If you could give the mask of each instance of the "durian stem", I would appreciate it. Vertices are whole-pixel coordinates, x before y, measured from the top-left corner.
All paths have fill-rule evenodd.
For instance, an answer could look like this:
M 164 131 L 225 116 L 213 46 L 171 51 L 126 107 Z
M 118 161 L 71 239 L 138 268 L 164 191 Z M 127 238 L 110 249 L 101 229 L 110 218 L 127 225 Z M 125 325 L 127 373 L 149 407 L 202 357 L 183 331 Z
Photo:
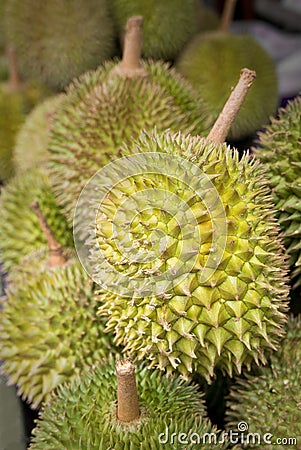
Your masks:
M 134 16 L 129 18 L 127 22 L 125 35 L 124 40 L 123 55 L 121 63 L 113 70 L 120 76 L 128 77 L 145 76 L 146 72 L 143 67 L 141 63 L 142 37 L 143 16 Z
M 7 49 L 7 53 L 9 72 L 9 86 L 12 91 L 16 91 L 20 89 L 21 87 L 21 82 L 18 71 L 17 64 L 17 60 L 16 51 L 14 47 L 9 46 Z
M 117 361 L 116 365 L 117 385 L 117 399 L 118 403 L 117 408 L 117 417 L 119 421 L 126 422 L 130 422 L 138 419 L 140 414 L 139 411 L 139 406 L 137 389 L 135 375 L 135 367 L 133 363 L 129 360 L 123 361 Z
M 228 99 L 215 123 L 212 128 L 207 138 L 208 139 L 217 143 L 222 143 L 224 142 L 235 119 L 254 80 L 256 76 L 256 72 L 245 68 L 241 70 L 240 77 L 238 83 L 232 91 Z
M 38 219 L 43 232 L 47 241 L 49 249 L 49 253 L 48 266 L 52 267 L 64 265 L 67 261 L 64 255 L 62 247 L 57 241 L 47 222 L 45 217 L 41 210 L 38 201 L 32 203 L 31 208 L 35 213 Z
M 224 32 L 228 32 L 230 27 L 231 22 L 232 22 L 235 10 L 237 0 L 226 0 L 221 18 L 220 31 Z

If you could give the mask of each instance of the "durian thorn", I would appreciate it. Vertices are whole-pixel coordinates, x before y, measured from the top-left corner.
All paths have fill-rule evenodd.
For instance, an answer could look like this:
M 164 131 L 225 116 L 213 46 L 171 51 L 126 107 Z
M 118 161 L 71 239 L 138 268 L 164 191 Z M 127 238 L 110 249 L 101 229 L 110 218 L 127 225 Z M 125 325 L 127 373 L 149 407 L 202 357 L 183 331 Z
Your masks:
M 56 239 L 46 220 L 46 219 L 40 207 L 39 202 L 36 201 L 31 204 L 31 209 L 33 210 L 37 217 L 48 244 L 49 250 L 49 254 L 48 265 L 51 267 L 64 265 L 67 261 L 64 255 L 63 249 Z
M 139 409 L 139 405 L 137 389 L 135 375 L 135 366 L 129 358 L 125 360 L 116 362 L 117 388 L 117 419 L 123 422 L 131 422 L 139 419 L 140 414 Z
M 142 40 L 142 36 L 143 16 L 133 16 L 128 19 L 126 26 L 126 30 L 124 39 L 123 54 L 121 63 L 117 65 L 113 71 L 120 76 L 132 78 L 133 77 L 143 77 L 147 75 L 147 74 L 141 63 Z
M 19 75 L 17 61 L 17 57 L 15 48 L 11 46 L 7 46 L 7 55 L 9 71 L 9 88 L 13 91 L 17 91 L 21 89 L 22 88 L 22 84 Z
M 220 31 L 224 32 L 228 32 L 230 27 L 231 22 L 232 22 L 235 10 L 237 0 L 226 0 L 223 10 L 221 19 L 220 28 L 219 26 Z
M 232 124 L 234 121 L 256 76 L 256 72 L 246 68 L 242 68 L 240 76 L 238 83 L 232 91 L 220 114 L 206 139 L 213 141 L 217 143 L 223 143 L 227 136 Z

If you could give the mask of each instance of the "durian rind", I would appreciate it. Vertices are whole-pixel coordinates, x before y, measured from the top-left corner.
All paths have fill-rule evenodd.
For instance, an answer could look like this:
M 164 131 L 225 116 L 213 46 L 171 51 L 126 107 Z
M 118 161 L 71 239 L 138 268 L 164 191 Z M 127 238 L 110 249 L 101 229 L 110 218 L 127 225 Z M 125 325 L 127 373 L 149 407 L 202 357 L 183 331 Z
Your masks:
M 50 135 L 49 150 L 51 154 L 49 165 L 50 178 L 57 200 L 61 204 L 68 219 L 72 221 L 76 202 L 81 191 L 91 176 L 106 164 L 120 155 L 120 147 L 139 135 L 141 129 L 152 130 L 155 125 L 159 131 L 168 129 L 201 134 L 206 134 L 211 122 L 204 114 L 201 101 L 190 87 L 167 63 L 155 62 L 145 62 L 144 66 L 149 76 L 144 78 L 126 79 L 110 73 L 118 62 L 106 62 L 103 67 L 85 74 L 79 79 L 73 82 L 69 87 L 64 105 L 54 117 Z
M 245 100 L 230 129 L 228 139 L 236 140 L 245 138 L 261 128 L 265 124 L 269 123 L 269 119 L 276 111 L 278 103 L 278 81 L 275 64 L 271 57 L 261 45 L 251 35 L 237 35 L 233 33 L 214 32 L 201 33 L 189 43 L 181 54 L 176 64 L 177 69 L 193 86 L 204 100 L 204 104 L 210 114 L 216 119 L 221 111 L 233 87 L 237 83 L 240 70 L 246 67 L 256 72 L 256 78 L 247 95 Z
M 81 377 L 74 380 L 70 386 L 62 385 L 51 399 L 49 404 L 44 407 L 38 424 L 34 431 L 30 450 L 62 450 L 66 448 L 79 448 L 83 450 L 92 449 L 120 450 L 139 449 L 179 449 L 184 446 L 178 442 L 178 435 L 183 432 L 190 436 L 194 433 L 198 434 L 201 442 L 205 433 L 217 433 L 216 428 L 211 425 L 206 415 L 203 397 L 196 385 L 189 384 L 178 379 L 168 379 L 159 372 L 148 370 L 144 367 L 138 366 L 136 370 L 136 378 L 141 416 L 137 421 L 129 424 L 118 422 L 116 418 L 116 398 L 117 386 L 114 365 L 110 362 L 96 367 L 91 371 L 86 371 Z M 159 435 L 164 432 L 163 441 L 168 428 L 169 439 L 165 444 L 159 442 Z M 195 448 L 196 443 L 192 444 L 187 438 L 186 450 Z M 198 448 L 208 449 L 213 445 L 206 444 L 199 444 Z M 227 448 L 220 443 L 214 448 Z M 172 443 L 169 436 L 176 432 Z
M 38 407 L 49 398 L 50 392 L 60 384 L 82 371 L 85 366 L 90 366 L 108 356 L 113 349 L 109 335 L 103 333 L 104 325 L 103 321 L 96 318 L 97 303 L 93 298 L 93 283 L 81 266 L 77 259 L 70 260 L 63 266 L 53 268 L 28 277 L 26 282 L 12 288 L 8 288 L 7 297 L 0 312 L 0 358 L 4 361 L 1 367 L 1 371 L 8 379 L 8 384 L 17 384 L 18 394 L 34 408 Z
M 282 230 L 284 234 L 284 239 L 285 245 L 290 256 L 290 263 L 295 288 L 301 284 L 301 197 L 301 187 L 300 183 L 301 177 L 301 96 L 299 95 L 293 100 L 288 102 L 287 106 L 278 110 L 277 116 L 271 118 L 271 123 L 264 128 L 264 130 L 258 133 L 258 138 L 255 145 L 252 149 L 256 156 L 265 166 L 268 179 L 269 179 L 273 198 L 276 208 L 276 213 Z
M 247 153 L 239 160 L 238 152 L 227 146 L 210 143 L 205 139 L 166 132 L 161 135 L 144 133 L 128 150 L 129 155 L 139 152 L 159 152 L 191 159 L 211 180 L 218 192 L 225 210 L 228 227 L 226 246 L 216 270 L 206 282 L 200 282 L 202 271 L 211 252 L 218 250 L 212 247 L 212 228 L 211 217 L 199 196 L 190 197 L 195 201 L 189 204 L 195 212 L 204 211 L 199 218 L 199 231 L 202 238 L 198 256 L 185 281 L 161 296 L 140 298 L 138 294 L 129 299 L 110 292 L 101 291 L 99 295 L 100 306 L 99 314 L 107 318 L 107 330 L 115 334 L 117 344 L 124 344 L 126 353 L 139 359 L 148 358 L 151 365 L 170 372 L 178 372 L 185 376 L 197 371 L 209 380 L 214 374 L 215 366 L 231 376 L 235 372 L 240 372 L 243 365 L 250 366 L 252 361 L 265 362 L 265 353 L 277 347 L 286 319 L 288 296 L 288 264 L 278 225 L 275 218 L 272 200 L 269 194 L 262 165 Z M 113 237 L 106 227 L 114 218 L 120 203 L 140 190 L 150 187 L 171 191 L 185 200 L 189 192 L 180 184 L 166 183 L 166 178 L 157 174 L 143 174 L 127 179 L 127 189 L 119 193 L 118 186 L 107 197 L 109 208 L 105 208 L 106 203 L 100 204 L 96 232 L 97 242 L 111 267 L 130 277 L 139 277 L 145 267 L 147 273 L 157 270 L 165 272 L 169 259 L 177 256 L 171 247 L 171 254 L 163 253 L 160 268 L 157 259 L 150 266 L 142 263 L 126 263 L 118 245 L 118 235 Z M 168 216 L 153 212 L 152 216 L 136 222 L 131 230 L 131 239 L 142 244 L 150 240 L 153 227 L 168 231 Z M 95 267 L 94 279 L 100 279 L 97 269 L 97 253 L 90 255 Z M 154 225 L 154 217 L 163 223 Z M 97 206 L 97 196 L 91 203 Z M 182 247 L 180 238 L 176 248 Z

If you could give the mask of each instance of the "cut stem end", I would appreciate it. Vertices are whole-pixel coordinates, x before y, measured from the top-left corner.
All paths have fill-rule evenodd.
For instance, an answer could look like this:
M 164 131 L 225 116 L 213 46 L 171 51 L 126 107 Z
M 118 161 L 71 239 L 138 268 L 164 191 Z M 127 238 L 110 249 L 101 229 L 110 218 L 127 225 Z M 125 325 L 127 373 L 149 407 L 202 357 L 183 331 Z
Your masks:
M 117 361 L 116 365 L 117 385 L 117 417 L 119 421 L 126 422 L 131 422 L 139 419 L 140 414 L 139 410 L 139 406 L 137 389 L 135 375 L 135 367 L 133 363 L 129 360 L 123 361 Z

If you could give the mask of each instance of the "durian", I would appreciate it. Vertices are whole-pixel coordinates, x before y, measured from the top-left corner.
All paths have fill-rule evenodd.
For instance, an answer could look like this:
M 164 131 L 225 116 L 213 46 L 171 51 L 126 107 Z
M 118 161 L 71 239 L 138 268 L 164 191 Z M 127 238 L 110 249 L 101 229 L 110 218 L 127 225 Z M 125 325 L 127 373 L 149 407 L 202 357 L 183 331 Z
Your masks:
M 63 107 L 54 116 L 50 135 L 49 150 L 51 154 L 49 166 L 51 183 L 58 201 L 63 207 L 70 221 L 72 220 L 77 199 L 82 189 L 91 176 L 100 168 L 120 155 L 120 146 L 138 136 L 141 129 L 151 130 L 155 125 L 159 131 L 169 128 L 175 131 L 180 130 L 201 133 L 208 129 L 207 119 L 203 113 L 202 104 L 188 84 L 181 79 L 167 64 L 140 61 L 142 17 L 129 18 L 122 62 L 108 62 L 96 71 L 87 73 L 69 87 Z
M 206 6 L 200 6 L 200 2 L 196 0 L 166 0 L 163 2 L 159 0 L 112 0 L 111 4 L 113 16 L 121 39 L 124 32 L 126 22 L 128 18 L 136 15 L 140 15 L 144 17 L 143 38 L 142 55 L 146 58 L 160 59 L 169 60 L 175 58 L 185 45 L 197 32 L 202 22 L 202 13 Z
M 157 371 L 150 371 L 139 365 L 135 379 L 130 361 L 119 362 L 116 366 L 117 378 L 112 360 L 88 371 L 68 385 L 61 386 L 42 411 L 29 448 L 33 450 L 59 450 L 72 449 L 91 450 L 102 449 L 111 450 L 148 449 L 159 450 L 163 448 L 167 450 L 184 448 L 188 450 L 195 448 L 209 449 L 213 447 L 209 440 L 209 433 L 217 441 L 215 449 L 226 448 L 225 444 L 218 444 L 219 435 L 216 428 L 212 426 L 206 416 L 203 397 L 197 386 L 174 378 L 169 380 Z
M 271 123 L 264 128 L 264 130 L 258 133 L 258 138 L 253 149 L 255 155 L 265 166 L 268 178 L 269 178 L 274 202 L 276 207 L 276 212 L 285 240 L 285 245 L 290 256 L 290 264 L 295 287 L 300 286 L 301 282 L 301 169 L 301 95 L 288 102 L 285 108 L 279 109 L 277 117 L 271 117 Z
M 1 218 L 0 225 L 0 259 L 4 264 L 4 270 L 11 270 L 15 264 L 19 264 L 22 258 L 33 251 L 38 249 L 46 244 L 45 236 L 40 229 L 38 219 L 30 207 L 32 201 L 39 201 L 42 210 L 57 240 L 65 247 L 71 247 L 73 243 L 72 231 L 68 225 L 65 218 L 62 213 L 61 208 L 58 207 L 50 186 L 47 176 L 38 169 L 34 169 L 29 171 L 21 176 L 13 178 L 1 191 L 0 202 Z
M 254 375 L 246 374 L 244 378 L 238 379 L 232 388 L 228 399 L 227 428 L 233 430 L 241 422 L 246 423 L 248 427 L 244 434 L 245 440 L 248 433 L 258 433 L 254 441 L 250 440 L 247 448 L 259 448 L 263 450 L 270 450 L 278 442 L 277 448 L 284 450 L 288 448 L 300 448 L 301 438 L 300 424 L 301 420 L 301 394 L 300 390 L 301 378 L 300 368 L 301 360 L 301 319 L 290 317 L 287 333 L 278 351 L 272 354 L 268 366 L 259 368 Z M 261 438 L 261 442 L 258 442 L 258 434 Z M 260 445 L 251 445 L 255 443 Z
M 115 351 L 109 336 L 104 334 L 104 322 L 96 318 L 97 303 L 93 296 L 93 283 L 81 266 L 75 255 L 68 259 L 50 231 L 38 205 L 34 204 L 34 209 L 39 211 L 38 216 L 49 243 L 49 253 L 41 252 L 38 258 L 39 266 L 37 271 L 36 253 L 25 258 L 16 272 L 17 278 L 13 277 L 7 291 L 7 297 L 0 312 L 0 357 L 3 361 L 1 371 L 8 379 L 9 385 L 16 384 L 19 395 L 35 409 L 48 399 L 51 392 L 61 383 L 80 373 L 85 366 L 91 366 L 95 361 L 99 361 Z
M 99 64 L 113 55 L 114 51 L 114 32 L 112 20 L 109 14 L 107 0 L 54 0 L 42 2 L 37 2 L 33 0 L 7 0 L 6 15 L 8 41 L 17 48 L 21 74 L 27 78 L 39 79 L 51 87 L 60 89 L 67 85 L 71 80 L 87 70 L 96 68 Z
M 236 83 L 238 71 L 244 66 L 256 71 L 257 77 L 255 82 L 250 91 L 228 134 L 228 140 L 234 140 L 243 139 L 252 134 L 270 121 L 269 117 L 276 112 L 278 101 L 278 82 L 275 64 L 272 58 L 261 45 L 251 35 L 230 33 L 226 28 L 231 15 L 224 14 L 221 29 L 199 34 L 188 43 L 176 62 L 176 68 L 192 85 L 204 100 L 204 104 L 209 114 L 216 119 L 230 91 Z M 231 0 L 227 4 L 234 9 L 235 1 Z M 224 8 L 227 14 L 228 9 Z
M 240 372 L 243 365 L 250 366 L 252 360 L 265 362 L 265 352 L 276 347 L 286 319 L 288 295 L 286 257 L 262 165 L 246 152 L 240 160 L 236 150 L 222 143 L 231 124 L 230 116 L 234 111 L 235 99 L 249 87 L 255 74 L 246 68 L 207 139 L 169 132 L 144 134 L 125 150 L 125 157 L 110 164 L 93 177 L 80 197 L 74 223 L 76 229 L 91 228 L 86 244 L 77 233 L 75 241 L 83 263 L 95 281 L 101 286 L 99 315 L 107 318 L 107 331 L 115 333 L 116 343 L 125 345 L 125 350 L 131 357 L 150 359 L 150 364 L 168 372 L 178 372 L 184 376 L 197 372 L 209 380 L 214 374 L 215 367 L 230 375 L 235 371 Z M 90 216 L 82 215 L 82 204 L 90 204 Z M 80 251 L 85 243 L 87 250 L 86 255 Z M 224 116 L 229 122 L 226 127 L 222 124 Z
M 52 117 L 55 112 L 60 106 L 64 99 L 64 94 L 61 94 L 52 96 L 40 103 L 28 114 L 24 123 L 17 134 L 13 151 L 13 164 L 16 175 L 20 175 L 37 166 L 43 169 L 45 166 L 49 158 L 49 153 L 47 149 L 49 138 L 49 129 L 50 131 Z

